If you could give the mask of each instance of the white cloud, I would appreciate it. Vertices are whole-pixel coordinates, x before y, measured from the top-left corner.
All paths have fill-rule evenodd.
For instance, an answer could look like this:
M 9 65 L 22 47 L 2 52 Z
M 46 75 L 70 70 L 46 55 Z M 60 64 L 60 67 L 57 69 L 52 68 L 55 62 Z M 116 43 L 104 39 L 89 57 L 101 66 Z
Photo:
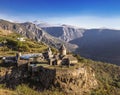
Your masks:
M 113 17 L 109 18 L 111 17 L 106 18 L 108 17 L 104 17 L 90 16 L 75 16 L 71 17 L 62 17 L 48 18 L 46 20 L 47 22 L 56 23 L 63 24 L 67 24 L 80 27 L 89 28 L 103 28 L 103 27 L 107 28 L 120 29 L 120 17 Z
M 12 15 L 4 14 L 0 14 L 0 19 L 2 19 L 14 22 L 20 22 L 33 21 L 31 20 L 36 19 L 35 16 L 27 15 L 21 15 L 23 14 L 19 15 Z
M 38 15 L 39 16 L 35 15 L 37 16 L 33 15 L 35 16 L 30 15 L 12 16 L 4 14 L 0 14 L 0 19 L 5 19 L 11 21 L 24 22 L 28 21 L 41 20 L 47 22 L 51 24 L 66 24 L 80 27 L 85 28 L 104 28 L 102 27 L 116 29 L 120 29 L 120 17 L 107 17 L 91 16 L 77 16 L 61 17 L 41 17 Z

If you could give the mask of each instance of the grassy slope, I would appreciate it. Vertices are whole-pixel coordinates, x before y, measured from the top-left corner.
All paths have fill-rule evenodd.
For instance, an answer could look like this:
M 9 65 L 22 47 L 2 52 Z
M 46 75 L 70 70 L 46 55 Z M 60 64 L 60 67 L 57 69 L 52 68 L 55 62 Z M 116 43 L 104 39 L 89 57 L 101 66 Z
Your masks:
M 43 51 L 47 49 L 47 46 L 42 43 L 38 43 L 32 40 L 25 38 L 26 41 L 25 42 L 21 42 L 17 40 L 18 37 L 22 37 L 18 34 L 3 30 L 0 30 L 0 43 L 4 43 L 2 42 L 6 41 L 4 46 L 0 47 L 0 56 L 5 55 L 13 55 L 18 51 L 25 53 L 32 52 L 30 53 L 35 52 L 37 52 L 38 53 Z
M 95 72 L 96 78 L 97 79 L 99 84 L 99 88 L 91 92 L 91 95 L 120 95 L 120 66 L 115 65 L 106 63 L 98 62 L 87 59 L 85 59 L 79 56 L 77 56 L 77 57 L 81 62 L 82 63 L 86 66 L 90 66 Z

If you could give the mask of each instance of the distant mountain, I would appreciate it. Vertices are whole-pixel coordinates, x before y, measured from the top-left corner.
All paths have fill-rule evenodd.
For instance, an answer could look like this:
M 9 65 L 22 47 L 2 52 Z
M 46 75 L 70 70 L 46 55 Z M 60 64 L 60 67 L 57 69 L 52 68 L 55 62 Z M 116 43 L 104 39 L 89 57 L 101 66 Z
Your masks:
M 39 42 L 40 41 L 48 45 L 53 46 L 57 48 L 59 48 L 61 44 L 65 44 L 65 46 L 69 49 L 67 50 L 74 51 L 77 47 L 77 45 L 73 45 L 63 41 L 57 38 L 52 36 L 46 32 L 42 30 L 42 29 L 38 27 L 34 24 L 29 22 L 23 23 L 15 23 L 3 20 L 0 20 L 0 28 L 5 29 L 3 30 L 8 30 L 16 32 L 31 39 L 33 39 Z
M 73 26 L 67 25 L 50 25 L 46 24 L 48 25 L 41 23 L 37 24 L 37 26 L 41 28 L 45 31 L 51 35 L 56 37 L 64 41 L 68 42 L 72 40 L 76 39 L 83 36 L 84 30 L 85 29 L 81 29 Z
M 31 22 L 34 24 L 35 24 L 41 28 L 42 27 L 48 27 L 52 26 L 52 25 L 46 22 L 36 20 L 36 21 Z
M 84 34 L 83 32 L 83 37 L 78 38 L 71 41 L 69 42 L 72 43 L 73 43 L 79 46 L 79 49 L 75 52 L 79 52 L 81 56 L 82 56 L 93 59 L 100 61 L 114 63 L 120 65 L 120 43 L 119 45 L 120 41 L 120 30 L 104 29 L 88 29 L 90 30 L 85 30 Z
M 40 27 L 45 31 L 53 36 L 57 37 L 62 40 L 63 40 L 72 44 L 75 44 L 79 46 L 79 47 L 76 51 L 76 53 L 78 53 L 82 56 L 88 58 L 94 59 L 95 60 L 107 62 L 114 63 L 120 65 L 120 34 L 120 30 L 108 29 L 85 29 L 77 28 L 72 26 L 66 25 L 62 25 L 60 26 L 52 26 Z

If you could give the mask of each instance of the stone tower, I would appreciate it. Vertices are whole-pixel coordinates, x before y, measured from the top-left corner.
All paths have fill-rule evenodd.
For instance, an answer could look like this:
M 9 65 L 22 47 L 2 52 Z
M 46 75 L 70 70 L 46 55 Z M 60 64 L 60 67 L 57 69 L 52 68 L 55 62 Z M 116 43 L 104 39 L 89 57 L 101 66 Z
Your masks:
M 65 47 L 66 46 L 62 45 L 59 50 L 60 51 L 60 55 L 63 56 L 65 56 L 67 52 Z
M 16 59 L 17 61 L 20 60 L 21 55 L 20 51 L 19 53 L 16 53 Z
M 20 51 L 19 53 L 16 53 L 16 66 L 19 66 L 19 62 L 21 55 Z
M 53 56 L 52 52 L 50 48 L 48 48 L 47 55 L 48 53 L 48 58 L 52 58 Z

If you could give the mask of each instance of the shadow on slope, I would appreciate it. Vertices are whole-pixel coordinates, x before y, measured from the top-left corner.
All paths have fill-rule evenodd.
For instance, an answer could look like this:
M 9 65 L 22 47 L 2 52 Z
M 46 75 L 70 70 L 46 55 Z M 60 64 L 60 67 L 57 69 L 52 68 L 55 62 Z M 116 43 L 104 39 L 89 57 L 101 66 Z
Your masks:
M 90 58 L 94 60 L 106 62 L 113 63 L 119 65 L 120 65 L 120 43 L 119 45 L 120 41 L 120 32 L 119 30 L 115 30 L 103 29 L 104 30 L 96 29 L 91 29 L 89 30 L 85 30 L 87 31 L 83 33 L 83 37 L 76 39 L 70 42 L 71 43 L 77 44 L 79 47 L 80 48 L 76 50 L 76 53 L 78 53 L 82 56 L 88 58 Z

